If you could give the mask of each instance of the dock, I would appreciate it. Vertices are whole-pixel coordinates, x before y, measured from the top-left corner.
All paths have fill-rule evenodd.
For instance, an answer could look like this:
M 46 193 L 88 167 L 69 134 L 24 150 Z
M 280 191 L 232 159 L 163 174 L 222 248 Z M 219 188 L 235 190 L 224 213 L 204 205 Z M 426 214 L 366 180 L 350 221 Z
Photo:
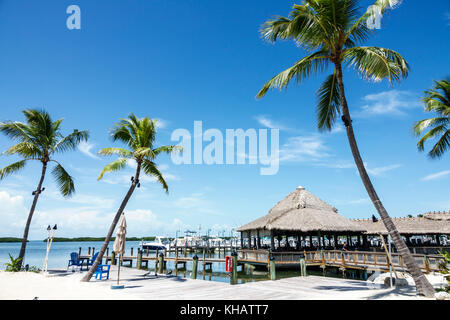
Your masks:
M 391 268 L 399 272 L 406 272 L 407 270 L 402 258 L 398 253 L 391 253 L 390 256 L 385 252 L 353 251 L 332 250 L 310 251 L 280 252 L 273 252 L 269 250 L 251 250 L 239 249 L 237 253 L 236 266 L 242 271 L 249 266 L 256 266 L 265 267 L 269 273 L 272 264 L 275 269 L 288 267 L 296 269 L 300 269 L 300 260 L 303 259 L 307 267 L 333 268 L 337 268 L 343 272 L 347 270 L 357 270 L 369 272 L 379 271 L 388 272 Z M 223 252 L 223 256 L 212 256 L 211 251 L 199 250 L 201 254 L 188 257 L 188 250 L 176 250 L 175 255 L 170 255 L 168 251 L 158 252 L 144 252 L 138 249 L 136 255 L 132 247 L 129 254 L 125 254 L 122 260 L 122 264 L 130 267 L 134 266 L 138 269 L 148 268 L 150 260 L 155 263 L 155 271 L 164 270 L 168 261 L 173 262 L 176 270 L 186 269 L 186 263 L 193 263 L 196 257 L 196 263 L 201 262 L 204 271 L 212 272 L 213 263 L 226 263 L 226 251 Z M 440 265 L 443 261 L 443 257 L 439 255 L 412 254 L 422 271 L 427 274 L 440 270 Z M 106 264 L 117 265 L 117 259 L 113 253 L 109 254 L 109 247 L 103 258 Z M 88 254 L 83 256 L 81 247 L 79 251 L 80 258 L 88 258 L 92 256 L 95 249 L 88 248 Z

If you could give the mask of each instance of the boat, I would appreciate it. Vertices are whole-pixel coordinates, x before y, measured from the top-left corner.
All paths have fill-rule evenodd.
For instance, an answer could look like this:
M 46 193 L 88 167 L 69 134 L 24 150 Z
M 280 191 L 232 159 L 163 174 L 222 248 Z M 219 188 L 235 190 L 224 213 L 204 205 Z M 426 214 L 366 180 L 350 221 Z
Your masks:
M 142 250 L 156 251 L 157 250 L 169 250 L 170 248 L 170 242 L 168 238 L 166 237 L 160 236 L 156 236 L 155 240 L 150 242 L 145 242 L 141 241 L 140 246 Z

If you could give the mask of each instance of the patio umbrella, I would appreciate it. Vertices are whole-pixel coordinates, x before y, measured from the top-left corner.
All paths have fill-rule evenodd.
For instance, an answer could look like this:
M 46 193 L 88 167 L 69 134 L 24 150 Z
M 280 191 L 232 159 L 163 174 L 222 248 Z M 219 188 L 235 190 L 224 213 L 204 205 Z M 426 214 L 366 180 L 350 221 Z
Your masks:
M 113 250 L 116 254 L 120 254 L 118 266 L 118 272 L 117 285 L 119 285 L 120 271 L 120 267 L 124 252 L 125 252 L 126 232 L 127 224 L 126 226 L 126 221 L 124 213 L 123 213 L 121 217 L 121 220 L 118 229 L 116 233 L 116 237 L 114 243 Z

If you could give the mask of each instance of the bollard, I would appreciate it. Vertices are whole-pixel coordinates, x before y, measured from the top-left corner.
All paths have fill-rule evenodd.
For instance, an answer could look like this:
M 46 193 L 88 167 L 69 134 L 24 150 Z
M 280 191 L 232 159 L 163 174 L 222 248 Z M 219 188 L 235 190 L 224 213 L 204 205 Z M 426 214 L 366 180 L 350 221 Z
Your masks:
M 236 251 L 235 251 L 231 253 L 232 259 L 232 274 L 230 280 L 231 280 L 231 284 L 237 284 L 237 258 L 238 256 Z
M 137 260 L 137 265 L 136 267 L 139 271 L 142 267 L 142 252 L 138 247 Z
M 116 255 L 114 251 L 112 251 L 111 256 L 111 265 L 116 265 Z
M 191 279 L 196 279 L 197 277 L 198 262 L 198 258 L 199 259 L 197 255 L 196 254 L 193 258 L 193 262 L 191 275 Z
M 276 270 L 275 259 L 273 255 L 270 255 L 270 279 L 272 280 L 276 280 Z
M 161 253 L 159 255 L 159 263 L 158 267 L 159 267 L 158 273 L 162 274 L 164 269 L 164 255 L 165 254 Z

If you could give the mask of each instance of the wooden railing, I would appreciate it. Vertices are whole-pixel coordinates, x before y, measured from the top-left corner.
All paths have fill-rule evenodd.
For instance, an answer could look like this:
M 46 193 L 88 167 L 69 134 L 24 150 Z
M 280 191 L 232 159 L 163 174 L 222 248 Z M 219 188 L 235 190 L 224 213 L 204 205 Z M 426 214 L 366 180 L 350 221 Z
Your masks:
M 269 252 L 269 250 L 238 250 L 238 260 L 244 261 L 249 263 L 262 264 L 269 264 L 270 254 L 272 255 L 277 265 L 298 264 L 303 256 L 307 265 L 317 265 L 332 266 L 357 269 L 389 269 L 389 260 L 386 252 L 347 251 L 333 250 L 314 251 L 292 252 Z M 443 257 L 439 255 L 430 255 L 412 254 L 413 257 L 421 269 L 426 272 L 439 271 L 439 266 L 443 261 Z M 397 271 L 405 271 L 406 269 L 403 259 L 398 253 L 391 253 L 392 265 Z

